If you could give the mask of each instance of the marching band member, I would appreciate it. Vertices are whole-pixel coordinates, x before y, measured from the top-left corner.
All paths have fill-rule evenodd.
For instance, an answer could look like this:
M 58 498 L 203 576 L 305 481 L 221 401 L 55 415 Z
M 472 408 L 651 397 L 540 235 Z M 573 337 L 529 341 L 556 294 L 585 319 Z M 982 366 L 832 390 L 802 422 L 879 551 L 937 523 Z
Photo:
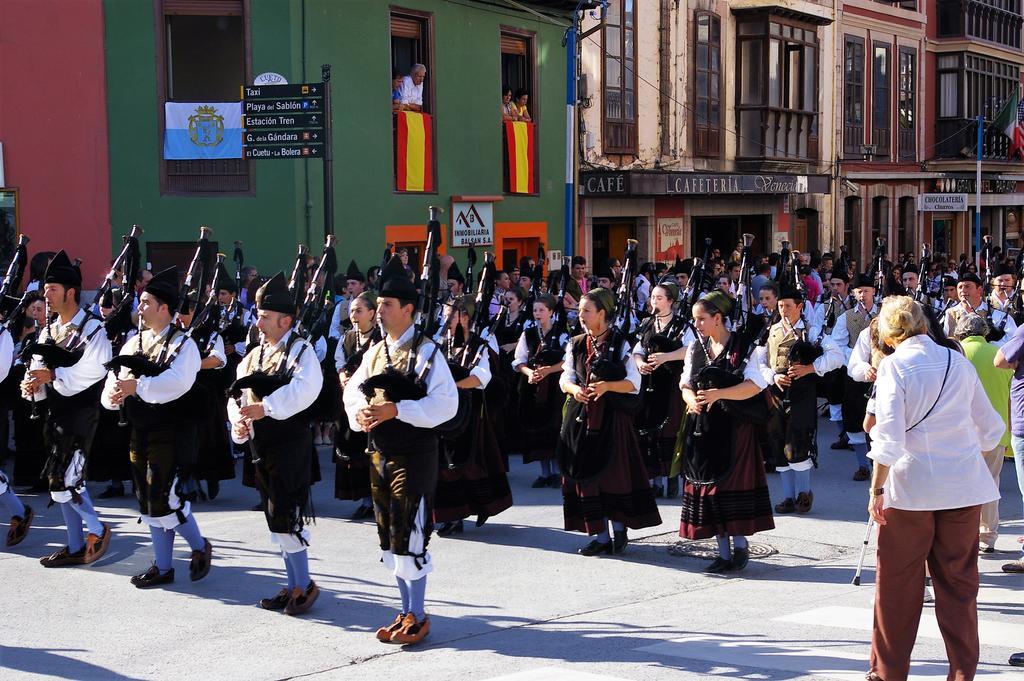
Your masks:
M 511 367 L 521 375 L 518 385 L 518 423 L 522 433 L 522 451 L 524 464 L 539 461 L 541 465 L 541 475 L 531 484 L 533 488 L 560 487 L 560 476 L 557 471 L 556 449 L 562 417 L 562 408 L 565 398 L 557 388 L 567 336 L 551 317 L 558 307 L 554 296 L 542 293 L 534 303 L 532 311 L 535 323 L 524 330 L 517 343 Z
M 312 518 L 310 491 L 312 472 L 310 453 L 312 447 L 311 408 L 322 388 L 323 376 L 313 345 L 292 330 L 296 320 L 296 296 L 289 290 L 283 274 L 279 272 L 257 290 L 256 303 L 260 343 L 242 359 L 232 392 L 243 390 L 240 400 L 227 403 L 233 439 L 240 444 L 248 441 L 252 450 L 257 483 L 272 543 L 281 549 L 287 576 L 287 586 L 274 596 L 260 600 L 259 605 L 266 610 L 281 610 L 292 616 L 307 612 L 319 597 L 319 587 L 309 576 L 308 553 L 310 534 L 307 524 Z
M 812 373 L 820 376 L 842 365 L 843 355 L 830 336 L 821 336 L 819 329 L 808 324 L 803 317 L 803 293 L 795 288 L 784 288 L 777 303 L 781 319 L 770 327 L 766 345 L 757 348 L 752 359 L 759 367 L 775 398 L 779 399 L 781 406 L 769 423 L 769 442 L 776 444 L 773 457 L 782 482 L 784 499 L 774 507 L 776 513 L 810 513 L 813 501 L 810 478 L 816 454 L 816 393 L 814 382 L 805 378 Z M 809 350 L 818 339 L 821 355 L 812 360 Z M 793 347 L 803 350 L 802 356 L 794 356 Z
M 572 399 L 565 413 L 558 452 L 563 478 L 563 509 L 565 530 L 584 532 L 594 539 L 578 550 L 579 555 L 622 554 L 628 543 L 627 528 L 638 529 L 659 525 L 661 520 L 640 451 L 633 416 L 641 382 L 636 364 L 629 359 L 631 349 L 624 339 L 616 339 L 607 319 L 616 311 L 613 294 L 603 288 L 584 293 L 579 303 L 579 319 L 586 333 L 573 337 L 567 345 L 559 387 Z M 609 522 L 615 537 L 609 535 Z M 609 377 L 624 376 L 616 380 Z
M 983 289 L 982 282 L 978 275 L 968 271 L 956 282 L 956 291 L 959 302 L 946 311 L 945 316 L 944 327 L 947 336 L 952 337 L 957 324 L 962 316 L 969 314 L 975 314 L 985 319 L 989 326 L 988 338 L 1000 346 L 1006 343 L 1014 333 L 1017 327 L 1011 316 L 1005 311 L 993 310 L 990 306 L 989 302 L 982 299 Z
M 361 520 L 374 516 L 370 484 L 370 464 L 367 452 L 366 432 L 352 429 L 346 414 L 342 409 L 336 431 L 335 448 L 335 499 L 350 500 L 361 502 L 352 516 L 352 520 Z M 335 363 L 343 391 L 370 348 L 382 339 L 376 316 L 377 295 L 372 292 L 362 292 L 351 301 L 349 311 L 352 327 L 337 346 L 335 354 Z
M 870 476 L 870 465 L 867 455 L 867 443 L 863 425 L 868 396 L 874 373 L 870 366 L 869 339 L 861 337 L 878 311 L 875 305 L 875 283 L 866 273 L 856 277 L 853 283 L 853 295 L 857 305 L 838 317 L 831 338 L 845 355 L 846 372 L 842 410 L 844 431 L 847 435 L 847 441 L 855 453 L 858 467 L 853 476 L 854 481 L 867 481 Z
M 52 554 L 39 560 L 44 567 L 94 563 L 107 551 L 111 533 L 109 526 L 99 520 L 85 485 L 87 458 L 98 422 L 99 396 L 106 372 L 104 365 L 111 358 L 111 347 L 100 320 L 80 307 L 82 281 L 80 272 L 62 249 L 49 262 L 43 280 L 43 295 L 54 319 L 47 319 L 39 341 L 29 349 L 32 358 L 21 386 L 22 395 L 30 402 L 45 399 L 49 406 L 45 416 L 44 437 L 49 454 L 44 470 L 52 500 L 59 504 L 67 533 L 67 544 Z M 71 355 L 70 364 L 49 366 L 33 350 L 45 351 L 47 345 L 60 347 Z M 83 522 L 89 532 L 83 538 Z
M 439 473 L 433 515 L 439 537 L 463 532 L 463 519 L 472 515 L 477 515 L 476 527 L 482 527 L 487 520 L 512 506 L 512 496 L 497 440 L 492 426 L 484 391 L 493 379 L 490 360 L 492 336 L 488 339 L 472 336 L 469 323 L 475 309 L 463 298 L 456 298 L 445 304 L 449 324 L 444 351 L 457 388 L 465 393 L 459 398 L 469 401 L 469 412 L 463 424 L 453 433 L 442 433 L 440 441 Z
M 201 362 L 197 344 L 172 324 L 174 311 L 180 304 L 177 268 L 171 267 L 160 272 L 147 283 L 140 298 L 138 312 L 145 329 L 127 341 L 119 352 L 118 358 L 135 355 L 148 360 L 162 371 L 154 375 L 136 377 L 126 365 L 108 373 L 101 400 L 106 409 L 123 409 L 132 429 L 130 451 L 134 488 L 143 521 L 148 525 L 153 543 L 155 562 L 149 569 L 131 579 L 133 585 L 142 590 L 174 582 L 172 556 L 175 532 L 185 539 L 192 550 L 189 571 L 191 581 L 198 581 L 207 575 L 211 567 L 212 545 L 201 534 L 188 501 L 181 499 L 180 472 L 189 462 L 179 460 L 179 450 L 192 450 L 191 445 L 182 442 L 182 423 L 187 417 L 187 395 L 195 381 Z
M 701 337 L 686 349 L 686 360 L 680 379 L 683 399 L 690 414 L 683 457 L 684 485 L 679 536 L 690 540 L 716 537 L 720 554 L 704 571 L 712 573 L 743 570 L 749 560 L 748 535 L 774 528 L 770 498 L 754 421 L 743 414 L 734 414 L 730 409 L 745 402 L 760 410 L 767 418 L 768 406 L 762 391 L 769 385 L 754 361 L 746 361 L 752 340 L 737 332 L 730 332 L 725 323 L 734 305 L 733 301 L 723 292 L 712 292 L 693 305 L 693 321 Z M 736 376 L 736 384 L 728 387 L 702 387 L 706 367 Z
M 343 398 L 351 429 L 368 433 L 371 462 L 371 488 L 384 566 L 395 575 L 403 605 L 395 620 L 377 630 L 376 635 L 381 642 L 412 644 L 421 642 L 431 628 L 425 609 L 426 576 L 435 568 L 427 548 L 432 527 L 432 509 L 438 474 L 438 441 L 433 429 L 454 417 L 458 408 L 458 393 L 449 369 L 435 344 L 413 325 L 413 315 L 420 295 L 405 273 L 399 256 L 393 256 L 382 273 L 383 282 L 378 300 L 378 316 L 387 337 L 371 348 L 345 387 Z M 389 382 L 412 392 L 410 385 L 426 393 L 417 399 L 390 399 L 384 387 L 372 387 L 375 381 Z M 373 395 L 368 400 L 364 390 Z

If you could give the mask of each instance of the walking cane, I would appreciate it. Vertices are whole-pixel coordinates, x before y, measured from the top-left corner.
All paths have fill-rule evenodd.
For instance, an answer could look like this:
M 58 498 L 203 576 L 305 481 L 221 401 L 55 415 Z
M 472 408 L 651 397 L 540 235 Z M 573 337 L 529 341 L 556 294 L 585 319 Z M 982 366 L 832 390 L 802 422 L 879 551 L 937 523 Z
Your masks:
M 861 575 L 870 538 L 871 531 L 874 525 L 874 520 L 869 516 L 868 523 L 866 529 L 855 575 L 852 582 L 852 585 L 859 586 L 861 582 Z

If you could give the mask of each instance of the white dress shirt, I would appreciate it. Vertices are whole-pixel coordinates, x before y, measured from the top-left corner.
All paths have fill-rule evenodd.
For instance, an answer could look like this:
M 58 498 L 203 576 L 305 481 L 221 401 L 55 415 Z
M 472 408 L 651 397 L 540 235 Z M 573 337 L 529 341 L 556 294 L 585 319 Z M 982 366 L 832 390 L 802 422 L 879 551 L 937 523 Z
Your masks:
M 419 428 L 435 428 L 454 417 L 458 409 L 458 392 L 443 354 L 439 349 L 434 356 L 435 347 L 431 342 L 421 343 L 417 351 L 415 370 L 418 374 L 433 354 L 433 363 L 426 377 L 427 395 L 419 400 L 403 400 L 396 403 L 397 419 Z M 359 388 L 368 376 L 368 361 L 363 361 L 346 385 L 343 394 L 344 407 L 352 430 L 361 431 L 361 427 L 356 420 L 357 413 L 369 403 Z M 393 352 L 401 345 L 410 342 L 415 331 L 415 326 L 410 326 L 398 340 L 385 339 L 388 349 Z
M 400 104 L 412 104 L 422 106 L 423 102 L 423 82 L 418 85 L 414 84 L 411 76 L 407 75 L 403 77 L 400 92 Z
M 0 329 L 0 382 L 7 378 L 14 361 L 14 344 L 12 335 L 7 329 Z
M 563 363 L 563 368 L 559 382 L 559 386 L 563 393 L 569 393 L 569 385 L 581 385 L 581 382 L 575 371 L 572 347 L 572 343 L 567 343 Z M 625 380 L 629 381 L 633 387 L 629 394 L 639 394 L 641 383 L 641 377 L 635 362 L 630 357 L 632 349 L 628 343 L 623 343 L 619 359 L 625 366 L 626 374 Z
M 849 363 L 853 348 L 850 347 L 850 334 L 847 319 L 847 315 L 844 313 L 837 315 L 836 321 L 831 336 L 835 343 L 844 354 L 844 363 Z M 878 311 L 877 306 L 872 305 L 868 314 L 876 316 Z M 863 309 L 858 305 L 855 309 L 863 315 Z
M 512 370 L 518 372 L 520 367 L 527 364 L 532 351 L 528 346 L 526 333 L 524 331 L 520 336 L 515 349 L 512 364 Z M 568 334 L 562 333 L 558 340 L 559 347 L 565 348 L 568 338 Z M 541 330 L 541 337 L 543 338 L 544 334 Z
M 285 366 L 293 369 L 290 381 L 261 400 L 266 416 L 278 420 L 285 420 L 310 407 L 319 395 L 323 381 L 323 375 L 320 364 L 310 343 L 305 338 L 292 343 Z M 227 403 L 229 420 L 233 427 L 241 418 L 240 408 L 234 399 L 229 399 Z M 293 331 L 289 329 L 281 339 L 270 348 L 273 351 L 287 346 Z M 236 377 L 240 378 L 249 374 L 247 362 L 244 358 L 238 367 Z M 231 435 L 236 443 L 244 443 L 249 437 L 238 438 L 232 426 Z M 257 345 L 248 354 L 259 353 L 262 346 Z M 259 401 L 250 396 L 249 404 Z
M 74 365 L 67 367 L 58 367 L 53 369 L 54 380 L 47 389 L 54 389 L 61 396 L 70 397 L 92 386 L 104 378 L 107 371 L 103 365 L 111 359 L 112 351 L 110 342 L 102 327 L 102 322 L 91 316 L 87 322 L 85 310 L 79 310 L 75 316 L 65 325 L 60 322 L 59 318 L 50 325 L 55 334 L 65 332 L 68 326 L 75 325 L 81 328 L 81 338 L 85 344 L 81 358 Z M 43 368 L 43 363 L 38 356 L 32 356 L 29 369 L 34 370 Z M 34 401 L 42 401 L 45 397 L 46 390 L 35 393 Z M 44 326 L 43 339 L 47 333 Z M 4 334 L 9 340 L 10 334 Z
M 828 372 L 843 366 L 844 355 L 830 335 L 820 335 L 820 341 L 823 355 L 815 360 L 812 365 L 817 375 L 822 376 Z M 773 385 L 776 373 L 771 367 L 768 356 L 768 346 L 766 344 L 756 348 L 748 363 L 754 364 L 760 371 L 765 382 L 769 385 Z M 807 335 L 808 340 L 819 338 L 820 328 L 812 324 Z M 803 329 L 805 325 L 802 319 L 794 325 L 794 329 Z
M 693 375 L 693 361 L 694 353 L 701 353 L 705 352 L 705 346 L 701 343 L 691 343 L 688 347 L 684 361 L 683 369 L 679 385 L 680 389 L 691 386 Z M 764 376 L 756 362 L 750 360 L 745 365 L 743 371 L 743 378 L 752 382 L 762 390 L 768 387 L 769 383 L 767 383 Z M 709 365 L 713 362 L 713 358 L 708 357 L 705 365 Z
M 999 347 L 1003 345 L 1012 337 L 1018 327 L 1012 318 L 1006 312 L 1001 310 L 992 310 L 988 317 L 988 323 L 993 329 L 1003 323 L 1005 317 L 1005 324 L 1004 328 L 1005 334 L 1001 339 L 992 342 Z M 947 310 L 944 321 L 944 329 L 947 335 L 952 337 L 955 330 L 955 323 L 953 320 L 953 310 L 966 310 L 965 306 L 959 302 L 948 310 Z M 983 300 L 975 309 L 980 312 L 981 311 L 990 309 L 988 302 Z
M 177 347 L 182 346 L 167 370 L 157 376 L 137 377 L 136 393 L 142 401 L 152 404 L 162 404 L 170 402 L 183 396 L 193 385 L 201 363 L 199 351 L 194 341 L 188 338 L 182 333 L 178 333 L 171 341 L 166 356 L 174 354 Z M 173 325 L 168 325 L 158 335 L 146 328 L 141 336 L 135 335 L 122 346 L 119 355 L 130 355 L 136 352 L 140 338 L 147 348 L 158 342 L 163 343 L 162 338 L 173 330 Z M 101 398 L 102 406 L 113 411 L 119 408 L 110 401 L 110 396 L 114 389 L 116 378 L 113 371 L 107 373 L 107 378 Z M 119 377 L 123 379 L 133 378 L 127 368 L 121 367 Z
M 939 345 L 926 335 L 918 335 L 903 341 L 890 356 L 883 359 L 878 369 L 875 400 L 876 425 L 871 429 L 872 447 L 869 457 L 891 468 L 885 486 L 885 506 L 906 510 L 928 511 L 968 507 L 997 500 L 1001 496 L 981 453 L 997 446 L 1005 428 L 1004 422 L 992 406 L 971 363 L 962 355 Z M 949 372 L 942 387 L 948 360 Z
M 870 329 L 866 327 L 858 336 L 854 346 L 850 351 L 850 355 L 848 359 L 847 374 L 855 381 L 866 383 L 870 382 L 867 376 L 867 372 L 871 367 L 871 358 L 872 354 L 871 350 Z

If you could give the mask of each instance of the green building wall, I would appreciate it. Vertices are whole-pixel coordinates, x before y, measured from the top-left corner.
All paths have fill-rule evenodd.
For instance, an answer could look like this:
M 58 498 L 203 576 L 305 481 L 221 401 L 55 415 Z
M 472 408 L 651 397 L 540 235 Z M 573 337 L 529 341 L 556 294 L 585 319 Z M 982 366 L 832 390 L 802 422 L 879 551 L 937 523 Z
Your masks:
M 428 205 L 439 205 L 448 211 L 451 195 L 500 196 L 503 192 L 503 161 L 500 121 L 500 27 L 510 26 L 536 33 L 536 92 L 531 95 L 531 112 L 537 121 L 537 196 L 506 196 L 494 205 L 495 223 L 547 222 L 547 248 L 561 249 L 565 135 L 563 27 L 529 14 L 468 0 L 406 0 L 393 6 L 433 13 L 434 57 L 428 84 L 434 88 L 437 168 L 436 194 L 400 194 L 393 191 L 393 154 L 390 79 L 389 3 L 382 0 L 305 0 L 306 81 L 320 80 L 320 64 L 332 64 L 335 229 L 343 264 L 353 257 L 365 268 L 378 262 L 385 240 L 385 226 L 424 224 Z M 107 75 L 113 243 L 117 244 L 132 222 L 144 225 L 146 241 L 195 241 L 200 223 L 211 226 L 222 251 L 238 238 L 245 243 L 246 261 L 266 273 L 289 266 L 297 243 L 308 243 L 317 255 L 323 240 L 322 161 L 266 160 L 255 162 L 255 196 L 161 196 L 159 178 L 162 144 L 158 136 L 159 116 L 156 79 L 155 4 L 146 0 L 105 0 Z M 252 73 L 279 72 L 294 83 L 303 81 L 302 1 L 250 0 L 249 15 Z M 306 182 L 303 164 L 308 163 L 310 221 L 305 220 Z M 462 248 L 452 252 L 462 261 Z

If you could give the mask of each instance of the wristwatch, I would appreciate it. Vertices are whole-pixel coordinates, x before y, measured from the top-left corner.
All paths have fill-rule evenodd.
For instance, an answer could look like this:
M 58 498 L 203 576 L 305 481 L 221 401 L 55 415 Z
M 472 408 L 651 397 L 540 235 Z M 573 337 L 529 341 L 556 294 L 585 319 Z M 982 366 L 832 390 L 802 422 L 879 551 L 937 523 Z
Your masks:
M 870 491 L 870 496 L 875 497 L 883 496 L 885 491 L 884 488 L 875 488 Z

